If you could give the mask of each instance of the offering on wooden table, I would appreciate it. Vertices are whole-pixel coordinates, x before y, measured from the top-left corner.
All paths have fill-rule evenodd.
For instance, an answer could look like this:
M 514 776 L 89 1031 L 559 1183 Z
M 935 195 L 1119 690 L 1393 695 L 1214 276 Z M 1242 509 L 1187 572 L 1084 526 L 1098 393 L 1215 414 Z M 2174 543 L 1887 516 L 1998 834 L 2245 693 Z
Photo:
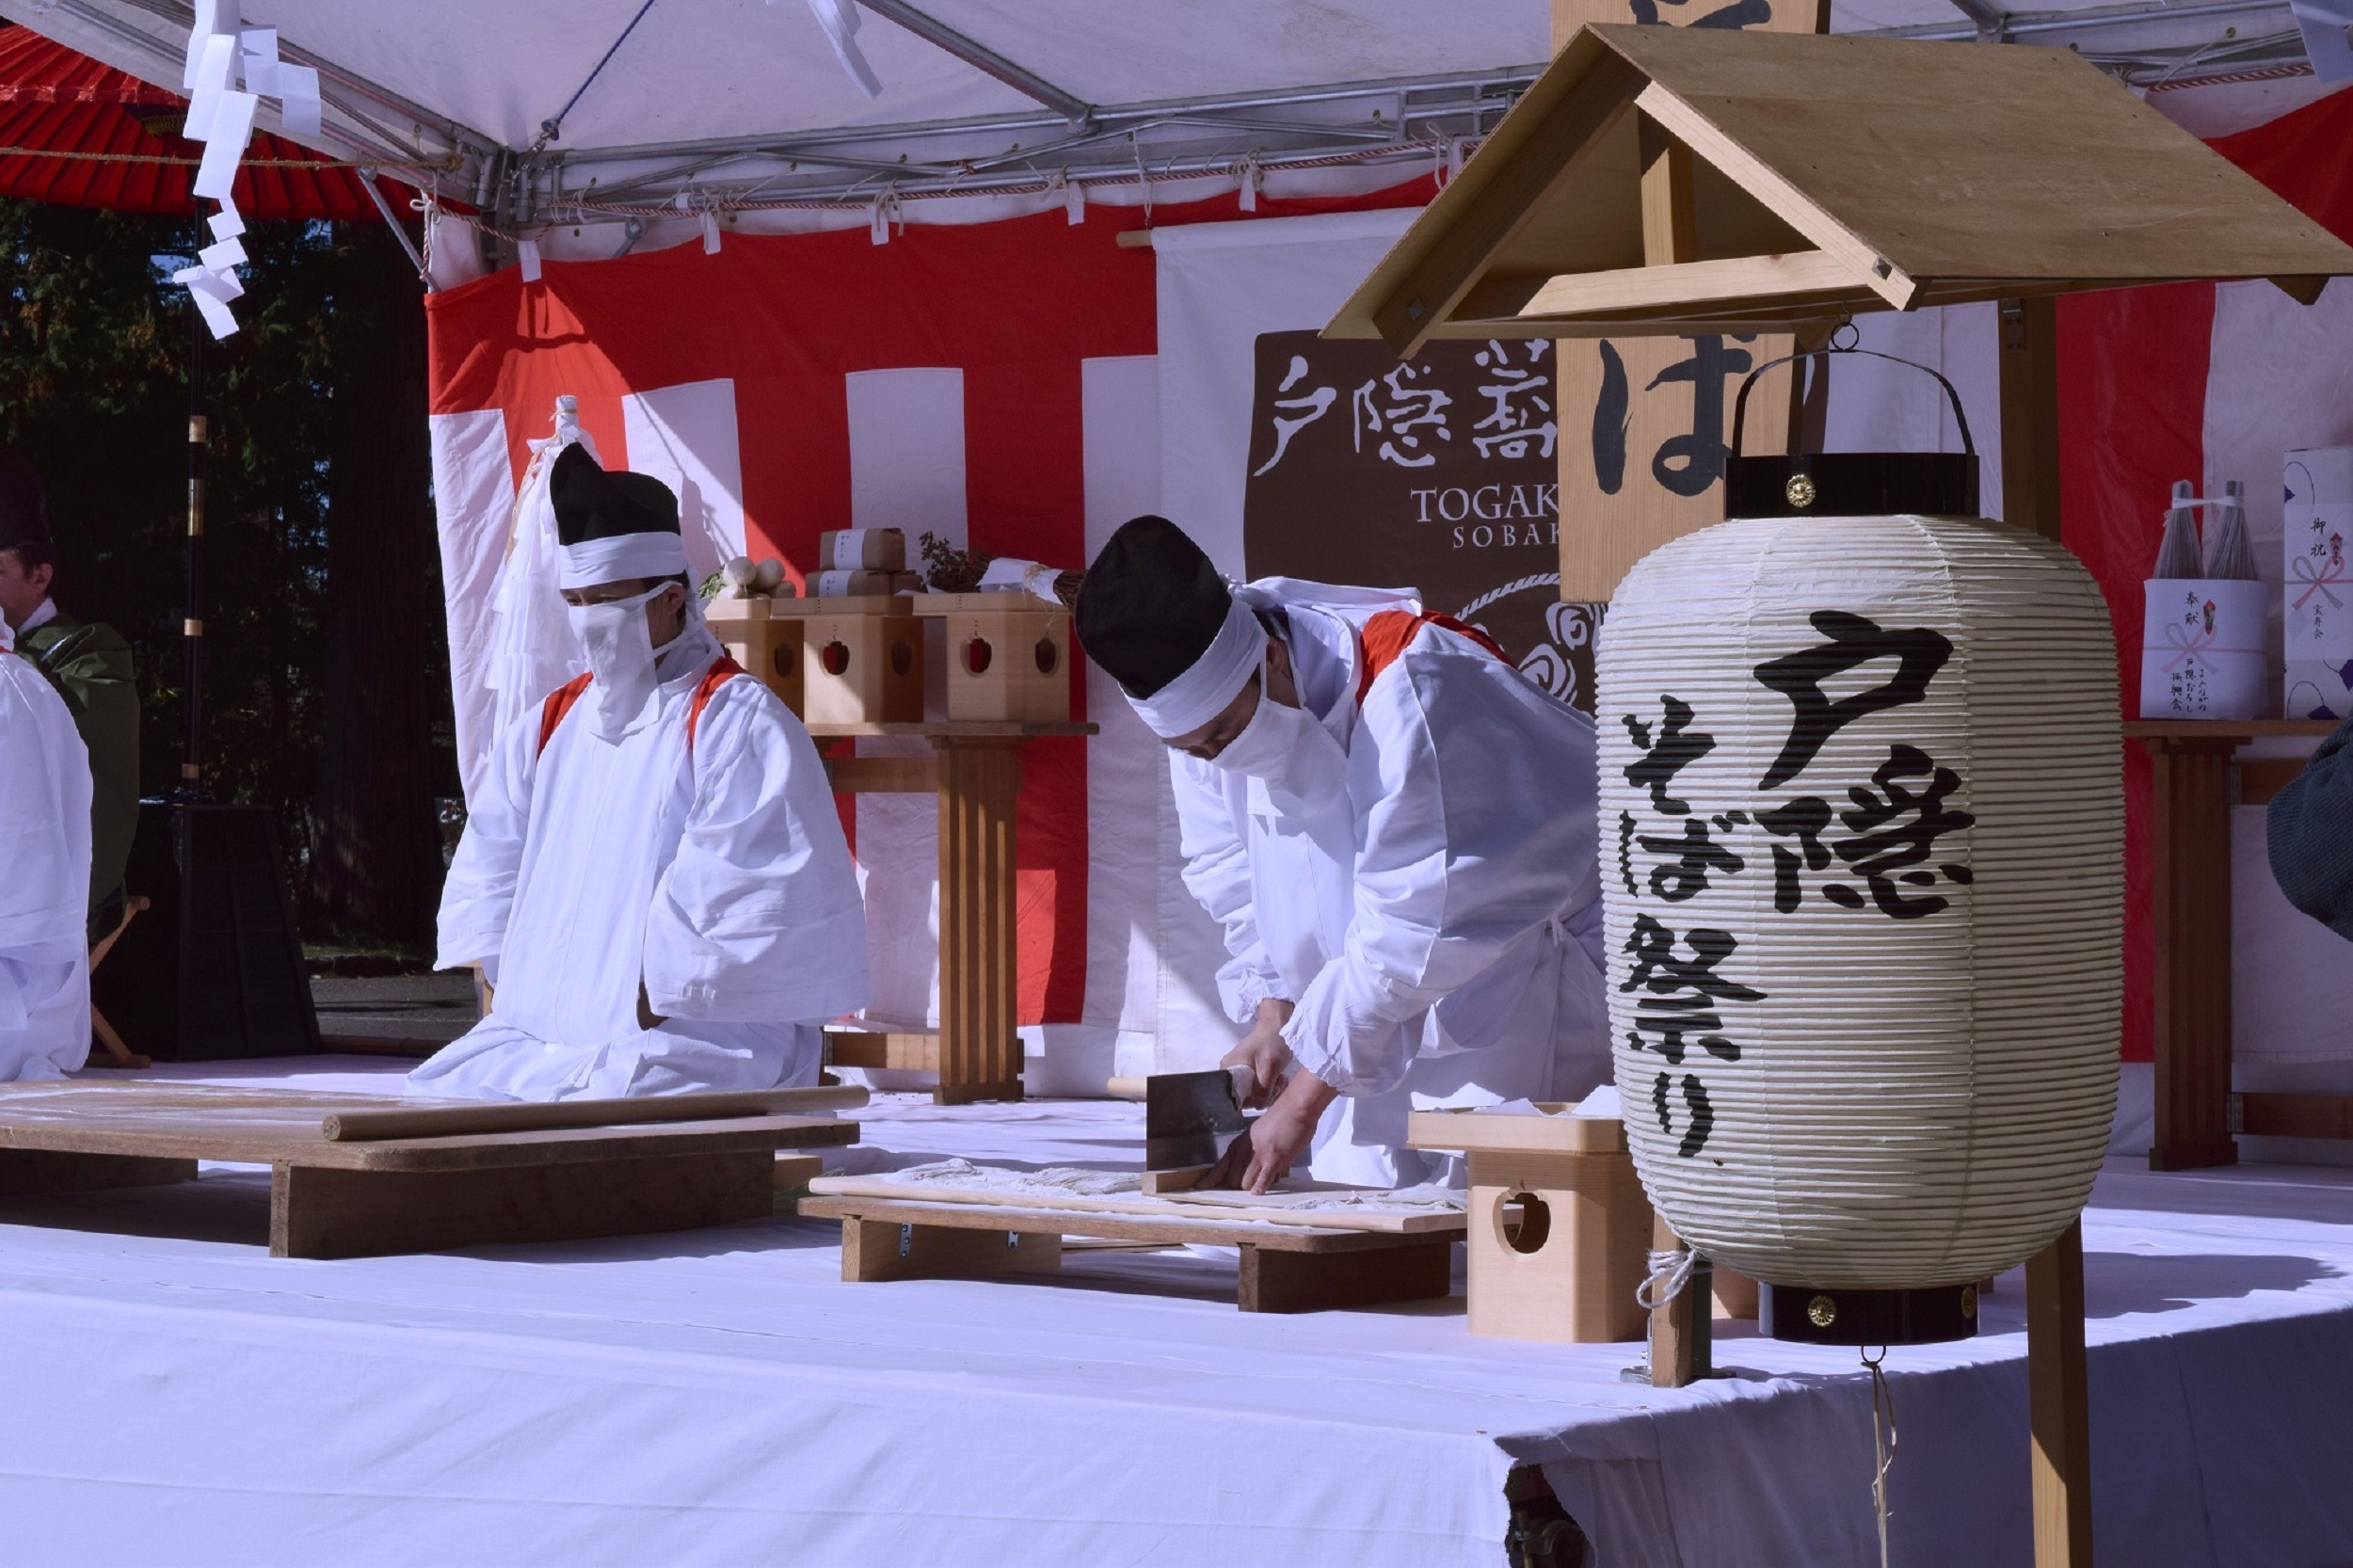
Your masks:
M 1069 615 L 1047 605 L 1027 592 L 991 592 L 920 595 L 911 601 L 916 614 L 925 618 L 927 654 L 936 664 L 936 716 L 951 720 L 1065 723 L 1070 715 Z
M 555 1240 L 706 1226 L 771 1214 L 781 1180 L 777 1149 L 854 1143 L 858 1128 L 829 1113 L 865 1103 L 865 1090 L 835 1087 L 605 1099 L 496 1103 L 138 1081 L 104 1083 L 58 1082 L 0 1086 L 0 1195 L 163 1185 L 195 1179 L 200 1160 L 270 1165 L 272 1256 L 321 1258 L 429 1251 L 488 1243 Z
M 912 614 L 904 595 L 809 600 L 803 623 L 804 718 L 811 725 L 856 725 L 921 721 L 923 713 L 922 623 Z
M 1688 1245 L 1768 1285 L 1772 1331 L 1836 1344 L 1915 1342 L 1974 1334 L 1976 1284 L 2042 1251 L 2080 1212 L 2107 1141 L 2117 1074 L 2122 809 L 2113 642 L 2101 593 L 2073 554 L 2026 530 L 1957 515 L 1944 463 L 1882 472 L 1894 515 L 1815 516 L 1842 456 L 1735 458 L 1726 485 L 1772 515 L 1738 518 L 1662 547 L 1633 568 L 1613 606 L 1598 660 L 1608 998 L 1630 1153 L 1655 1206 Z M 1744 465 L 1770 462 L 1780 485 L 1742 485 Z
M 896 528 L 831 530 L 820 534 L 819 571 L 865 571 L 898 573 L 905 571 L 907 563 L 906 540 L 904 532 Z
M 2339 720 L 2353 712 L 2353 568 L 2347 566 L 2347 547 L 2353 543 L 2353 446 L 2290 451 L 2285 457 L 2285 501 L 2282 519 L 2283 568 L 2282 575 L 2283 675 L 2281 717 Z
M 840 1219 L 843 1223 L 842 1277 L 847 1281 L 963 1276 L 1058 1268 L 1064 1235 L 1162 1243 L 1234 1245 L 1241 1255 L 1237 1304 L 1244 1311 L 1294 1312 L 1408 1301 L 1448 1294 L 1451 1243 L 1463 1235 L 1462 1195 L 1443 1189 L 1373 1190 L 1314 1188 L 1254 1195 L 1229 1192 L 1145 1194 L 1135 1173 L 1050 1168 L 1035 1172 L 1000 1169 L 952 1160 L 880 1176 L 819 1177 L 797 1210 L 804 1216 Z

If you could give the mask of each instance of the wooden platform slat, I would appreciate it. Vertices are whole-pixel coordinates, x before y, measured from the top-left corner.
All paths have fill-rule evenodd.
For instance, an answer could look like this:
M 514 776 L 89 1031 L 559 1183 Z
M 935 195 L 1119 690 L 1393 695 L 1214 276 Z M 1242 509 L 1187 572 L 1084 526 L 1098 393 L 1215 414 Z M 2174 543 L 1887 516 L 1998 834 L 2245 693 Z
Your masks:
M 1243 1221 L 1219 1217 L 1164 1216 L 1037 1207 L 1028 1208 L 822 1194 L 804 1199 L 798 1208 L 803 1217 L 843 1219 L 854 1216 L 892 1222 L 963 1228 L 1040 1232 L 1179 1244 L 1257 1245 L 1284 1252 L 1328 1252 L 1387 1248 L 1426 1240 L 1451 1241 L 1461 1236 L 1465 1223 L 1457 1216 L 1451 1228 L 1410 1233 Z M 832 1177 L 815 1185 L 829 1186 Z
M 934 1183 L 895 1182 L 884 1176 L 827 1176 L 813 1184 L 813 1192 L 824 1196 L 852 1196 L 885 1201 L 968 1205 L 1064 1213 L 1114 1214 L 1145 1219 L 1199 1215 L 1240 1223 L 1258 1222 L 1329 1230 L 1356 1230 L 1392 1234 L 1461 1233 L 1466 1223 L 1463 1212 L 1307 1208 L 1293 1207 L 1292 1199 L 1303 1194 L 1257 1194 L 1227 1190 L 1059 1195 L 1049 1201 L 1032 1194 Z
M 594 1115 L 632 1118 L 609 1125 L 332 1143 L 322 1132 L 327 1119 L 379 1112 L 411 1113 L 400 1098 L 287 1091 L 254 1091 L 209 1085 L 77 1082 L 0 1087 L 0 1147 L 79 1153 L 356 1170 L 413 1171 L 550 1164 L 602 1159 L 635 1159 L 660 1152 L 714 1152 L 855 1143 L 857 1126 L 823 1113 L 746 1115 L 688 1122 L 664 1122 L 659 1101 L 594 1101 Z M 440 1108 L 461 1112 L 506 1109 L 440 1101 Z M 864 1090 L 808 1091 L 862 1101 Z

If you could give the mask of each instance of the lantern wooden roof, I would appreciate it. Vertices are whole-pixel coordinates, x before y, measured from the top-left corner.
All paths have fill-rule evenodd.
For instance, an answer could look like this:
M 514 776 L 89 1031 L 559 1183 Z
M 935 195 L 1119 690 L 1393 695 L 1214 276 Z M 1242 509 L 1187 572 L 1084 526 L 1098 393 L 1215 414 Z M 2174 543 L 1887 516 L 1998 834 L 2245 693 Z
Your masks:
M 1328 336 L 1382 338 L 1404 354 L 1430 338 L 1568 337 L 1768 328 L 1862 312 L 2185 280 L 2267 277 L 2308 303 L 2330 276 L 2353 273 L 2353 249 L 2069 51 L 1721 29 L 1596 24 L 1578 34 L 1329 325 Z

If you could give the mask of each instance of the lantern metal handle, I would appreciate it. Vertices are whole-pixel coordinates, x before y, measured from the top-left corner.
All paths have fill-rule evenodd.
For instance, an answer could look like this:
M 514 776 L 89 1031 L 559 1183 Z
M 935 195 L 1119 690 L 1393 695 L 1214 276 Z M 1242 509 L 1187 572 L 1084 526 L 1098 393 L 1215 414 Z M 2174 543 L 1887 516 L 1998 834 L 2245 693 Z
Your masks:
M 1729 450 L 1734 456 L 1741 453 L 1746 402 L 1754 381 L 1768 370 L 1795 360 L 1833 355 L 1863 355 L 1885 360 L 1927 373 L 1942 387 L 1950 401 L 1964 448 L 1964 455 L 1974 458 L 1977 455 L 1962 404 L 1953 384 L 1939 372 L 1916 361 L 1878 351 L 1834 345 L 1784 355 L 1754 368 L 1744 379 L 1736 400 L 1735 417 Z

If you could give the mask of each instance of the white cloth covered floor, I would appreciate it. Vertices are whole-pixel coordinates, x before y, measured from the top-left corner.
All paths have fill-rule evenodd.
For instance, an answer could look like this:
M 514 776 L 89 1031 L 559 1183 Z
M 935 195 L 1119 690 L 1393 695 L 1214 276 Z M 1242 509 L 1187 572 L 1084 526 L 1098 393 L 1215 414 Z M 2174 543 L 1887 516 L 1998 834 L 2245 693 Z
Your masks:
M 1747 1370 L 1683 1392 L 1621 1384 L 1633 1346 L 1542 1346 L 1468 1337 L 1460 1303 L 1296 1318 L 1237 1314 L 1231 1261 L 1185 1254 L 1073 1256 L 1057 1279 L 840 1285 L 833 1225 L 792 1220 L 606 1241 L 327 1263 L 265 1256 L 266 1174 L 212 1167 L 190 1187 L 0 1201 L 0 1504 L 13 1561 L 70 1563 L 1057 1564 L 1500 1564 L 1505 1472 L 1539 1461 L 1612 1568 L 1640 1564 L 1813 1565 L 1874 1562 L 1867 1393 L 1851 1353 L 1777 1345 L 1720 1325 L 1719 1360 Z M 2140 1565 L 2316 1564 L 2353 1557 L 2353 1172 L 2275 1166 L 2164 1176 L 2111 1160 L 2086 1220 L 2097 1521 L 2102 1560 Z M 1989 1301 L 1986 1338 L 1888 1357 L 1902 1445 L 1892 1475 L 1895 1560 L 1913 1568 L 2029 1560 L 2020 1283 L 2013 1273 Z M 894 1096 L 865 1112 L 872 1163 L 952 1152 L 1000 1162 L 1122 1164 L 1140 1142 L 1140 1109 L 1109 1101 L 943 1108 Z M 171 1076 L 391 1090 L 397 1064 L 325 1058 Z

